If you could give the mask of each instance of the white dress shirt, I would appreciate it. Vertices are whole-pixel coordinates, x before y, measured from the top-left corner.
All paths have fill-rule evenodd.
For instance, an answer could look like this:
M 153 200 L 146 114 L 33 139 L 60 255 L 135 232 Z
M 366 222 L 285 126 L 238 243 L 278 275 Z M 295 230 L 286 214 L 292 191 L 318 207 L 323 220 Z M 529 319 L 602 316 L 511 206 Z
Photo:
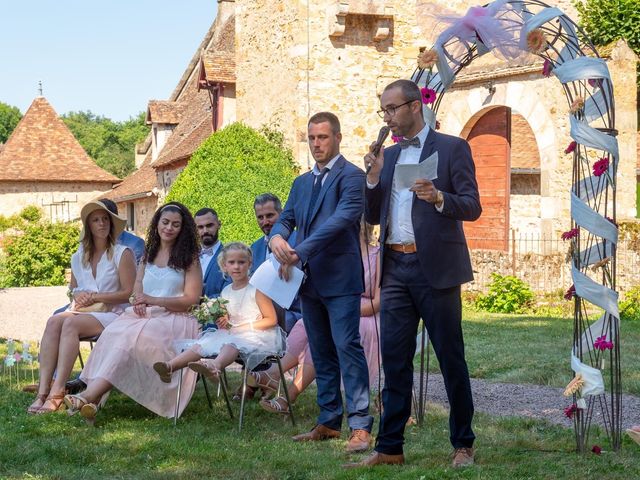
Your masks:
M 411 216 L 413 197 L 414 193 L 406 189 L 398 189 L 396 185 L 395 174 L 394 175 L 390 200 L 388 222 L 389 228 L 386 243 L 393 244 L 410 244 L 415 243 L 415 239 Z M 410 146 L 401 150 L 398 159 L 397 164 L 418 164 L 420 160 L 420 155 L 429 132 L 429 126 L 425 125 L 423 129 L 415 136 L 420 139 L 420 147 L 414 146 Z M 367 188 L 374 188 L 378 184 L 373 185 L 367 182 Z
M 202 271 L 203 279 L 204 279 L 208 266 L 212 259 L 215 255 L 218 250 L 221 246 L 221 242 L 217 241 L 212 247 L 212 254 L 200 254 L 200 260 Z
M 338 159 L 341 155 L 339 152 L 335 157 L 332 158 L 324 168 L 330 171 L 333 166 L 334 166 Z M 321 172 L 316 163 L 313 168 L 312 172 L 314 176 L 314 183 L 315 185 L 315 180 L 317 176 L 321 174 Z M 322 180 L 322 185 L 324 185 L 325 180 L 326 182 L 327 175 L 325 175 Z

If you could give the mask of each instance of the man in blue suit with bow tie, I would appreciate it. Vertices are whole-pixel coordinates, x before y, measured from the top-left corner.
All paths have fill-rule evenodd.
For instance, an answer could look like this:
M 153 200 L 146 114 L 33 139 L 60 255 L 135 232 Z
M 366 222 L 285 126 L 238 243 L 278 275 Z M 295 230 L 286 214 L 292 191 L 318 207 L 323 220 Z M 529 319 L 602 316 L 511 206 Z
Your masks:
M 222 248 L 222 245 L 218 238 L 219 231 L 221 224 L 215 210 L 211 208 L 202 208 L 195 213 L 194 218 L 201 244 L 200 261 L 203 274 L 203 294 L 209 298 L 218 298 L 224 286 L 228 283 L 225 279 L 218 265 L 217 258 Z
M 468 371 L 464 353 L 460 285 L 473 279 L 471 263 L 461 222 L 475 220 L 482 214 L 474 164 L 468 143 L 462 139 L 438 133 L 424 123 L 420 90 L 416 84 L 408 80 L 398 80 L 388 85 L 382 93 L 379 113 L 394 134 L 404 140 L 374 156 L 371 152 L 364 157 L 368 168 L 366 195 L 366 221 L 380 225 L 381 263 L 381 348 L 385 382 L 382 394 L 383 410 L 374 454 L 354 466 L 403 463 L 404 428 L 411 412 L 413 373 L 413 362 L 418 324 L 422 317 L 440 365 L 450 406 L 450 440 L 454 448 L 453 468 L 474 464 L 472 419 L 474 411 Z M 396 165 L 419 164 L 434 153 L 438 153 L 437 179 L 417 179 L 411 188 L 400 188 L 395 180 Z
M 359 335 L 360 307 L 360 296 L 364 289 L 362 264 L 359 243 L 360 220 L 364 206 L 364 173 L 344 158 L 339 151 L 341 137 L 339 120 L 333 113 L 321 112 L 312 116 L 308 123 L 308 143 L 316 163 L 313 170 L 295 178 L 287 203 L 278 222 L 271 230 L 270 247 L 280 265 L 281 274 L 286 280 L 290 266 L 301 264 L 307 276 L 300 292 L 303 315 L 313 361 L 316 369 L 317 401 L 320 411 L 317 424 L 311 431 L 293 437 L 293 441 L 316 441 L 339 437 L 342 422 L 343 406 L 341 391 L 341 372 L 345 392 L 348 423 L 351 433 L 347 447 L 348 452 L 366 451 L 369 447 L 373 419 L 368 413 L 369 403 L 368 371 Z M 296 228 L 297 238 L 295 243 L 287 242 Z

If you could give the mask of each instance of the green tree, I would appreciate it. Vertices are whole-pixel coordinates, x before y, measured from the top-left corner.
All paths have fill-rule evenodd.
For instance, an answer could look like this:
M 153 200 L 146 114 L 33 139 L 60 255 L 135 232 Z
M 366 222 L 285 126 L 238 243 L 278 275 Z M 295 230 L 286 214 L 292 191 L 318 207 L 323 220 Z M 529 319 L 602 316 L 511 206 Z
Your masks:
M 88 154 L 98 165 L 122 179 L 135 169 L 135 154 L 134 150 L 135 144 L 143 140 L 149 132 L 149 128 L 145 123 L 145 116 L 144 111 L 124 122 L 115 122 L 108 118 L 101 116 L 97 116 L 90 111 L 70 112 L 62 116 L 62 119 Z
M 181 201 L 194 212 L 203 207 L 212 207 L 217 211 L 222 222 L 221 236 L 224 241 L 243 241 L 249 244 L 262 234 L 256 224 L 253 209 L 254 196 L 267 192 L 275 193 L 284 202 L 288 195 L 292 183 L 297 174 L 297 169 L 291 151 L 282 144 L 283 137 L 273 130 L 263 128 L 261 133 L 241 123 L 234 123 L 211 135 L 194 153 L 186 168 L 182 171 L 174 183 L 167 197 L 167 201 Z
M 0 102 L 0 143 L 5 143 L 22 117 L 20 110 L 16 107 Z
M 629 46 L 636 54 L 640 55 L 640 2 L 636 0 L 575 0 L 574 4 L 579 14 L 581 26 L 584 28 L 590 39 L 597 46 L 603 46 L 621 38 L 626 40 Z

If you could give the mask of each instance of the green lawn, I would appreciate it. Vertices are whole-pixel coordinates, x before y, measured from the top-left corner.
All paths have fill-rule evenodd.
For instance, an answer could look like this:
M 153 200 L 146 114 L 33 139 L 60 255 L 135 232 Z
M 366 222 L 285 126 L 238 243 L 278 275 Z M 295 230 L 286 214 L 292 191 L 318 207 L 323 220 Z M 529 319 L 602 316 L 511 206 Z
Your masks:
M 541 421 L 517 418 L 499 418 L 478 414 L 474 426 L 477 437 L 477 466 L 463 471 L 450 470 L 447 414 L 439 406 L 429 405 L 425 427 L 408 427 L 406 448 L 407 466 L 343 471 L 341 463 L 361 458 L 344 454 L 345 440 L 308 444 L 292 443 L 289 436 L 312 427 L 316 412 L 313 392 L 303 395 L 296 406 L 298 426 L 294 428 L 283 418 L 263 412 L 254 401 L 249 403 L 243 432 L 238 434 L 236 421 L 230 420 L 221 401 L 215 402 L 213 411 L 208 409 L 201 384 L 176 429 L 170 420 L 159 418 L 120 394 L 114 393 L 99 416 L 96 428 L 87 427 L 79 416 L 69 417 L 63 413 L 30 417 L 24 413 L 33 396 L 23 393 L 3 375 L 0 388 L 0 478 L 74 479 L 79 478 L 264 479 L 437 479 L 441 478 L 486 479 L 570 479 L 593 478 L 620 479 L 640 478 L 639 447 L 624 436 L 622 453 L 610 453 L 605 439 L 597 433 L 590 444 L 599 444 L 605 450 L 602 455 L 574 453 L 573 431 Z M 465 331 L 469 364 L 473 376 L 499 381 L 564 385 L 570 376 L 568 359 L 571 325 L 569 320 L 465 312 Z M 627 371 L 638 371 L 638 326 L 630 323 L 624 325 L 623 362 Z M 638 392 L 637 379 L 625 372 L 625 389 Z

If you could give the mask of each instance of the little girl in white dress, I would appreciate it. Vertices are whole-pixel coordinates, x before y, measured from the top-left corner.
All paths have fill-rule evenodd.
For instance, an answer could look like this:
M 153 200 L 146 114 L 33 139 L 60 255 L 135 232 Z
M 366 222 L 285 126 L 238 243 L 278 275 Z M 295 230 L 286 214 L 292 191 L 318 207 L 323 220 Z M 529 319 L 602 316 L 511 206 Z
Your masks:
M 235 361 L 240 355 L 250 370 L 259 364 L 269 355 L 275 354 L 284 349 L 284 334 L 277 325 L 276 314 L 272 301 L 249 283 L 248 273 L 251 265 L 252 257 L 250 248 L 243 243 L 238 242 L 225 245 L 218 259 L 222 271 L 232 279 L 232 283 L 222 290 L 221 297 L 228 301 L 226 306 L 228 314 L 217 321 L 218 329 L 204 332 L 198 340 L 179 342 L 185 351 L 169 362 L 156 362 L 153 367 L 163 382 L 171 382 L 172 373 L 187 366 L 191 369 L 209 378 L 217 378 L 223 369 Z M 200 358 L 218 355 L 214 360 L 205 362 Z

